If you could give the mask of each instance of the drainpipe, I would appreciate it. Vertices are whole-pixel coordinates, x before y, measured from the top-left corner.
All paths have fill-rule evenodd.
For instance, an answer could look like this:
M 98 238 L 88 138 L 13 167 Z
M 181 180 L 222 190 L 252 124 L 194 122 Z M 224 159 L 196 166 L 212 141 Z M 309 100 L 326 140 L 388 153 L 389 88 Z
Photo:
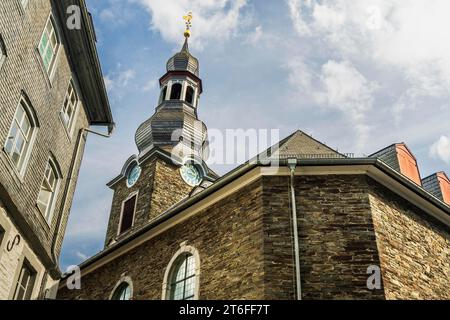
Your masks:
M 290 192 L 292 207 L 293 234 L 294 240 L 295 267 L 296 277 L 296 292 L 297 300 L 302 300 L 301 285 L 300 261 L 299 252 L 299 243 L 297 221 L 297 213 L 295 193 L 294 184 L 295 170 L 297 166 L 297 158 L 291 158 L 287 160 L 288 167 L 290 171 Z
M 81 141 L 83 137 L 84 132 L 87 132 L 98 135 L 102 137 L 109 138 L 113 134 L 115 127 L 115 123 L 108 124 L 108 134 L 101 133 L 87 128 L 80 128 L 77 138 L 76 145 L 69 170 L 69 173 L 66 180 L 66 184 L 63 195 L 62 200 L 62 207 L 58 216 L 55 232 L 52 239 L 51 255 L 54 262 L 53 271 L 60 272 L 56 255 L 56 243 L 60 232 L 62 220 L 63 215 L 66 209 L 67 200 L 68 194 L 69 196 L 70 187 L 76 167 L 77 160 L 79 156 Z

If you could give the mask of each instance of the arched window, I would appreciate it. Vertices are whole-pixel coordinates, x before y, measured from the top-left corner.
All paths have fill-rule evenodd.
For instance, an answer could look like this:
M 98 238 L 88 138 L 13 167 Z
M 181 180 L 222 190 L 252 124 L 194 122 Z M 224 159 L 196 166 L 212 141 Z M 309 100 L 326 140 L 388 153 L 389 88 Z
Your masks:
M 186 92 L 185 101 L 190 104 L 193 104 L 194 98 L 194 89 L 190 86 L 188 86 Z
M 22 96 L 17 109 L 4 146 L 4 150 L 9 156 L 19 173 L 22 174 L 31 150 L 36 130 L 38 124 L 31 106 L 26 98 Z
M 197 300 L 199 297 L 199 286 L 200 264 L 199 254 L 195 248 L 182 244 L 181 248 L 173 257 L 166 270 L 163 286 L 163 299 L 168 300 Z
M 131 300 L 132 298 L 132 289 L 131 285 L 127 282 L 123 282 L 115 289 L 111 298 L 111 300 Z
M 181 97 L 182 85 L 181 83 L 175 83 L 172 85 L 170 99 L 173 100 L 180 100 Z
M 159 103 L 161 103 L 166 100 L 167 88 L 167 86 L 165 86 L 161 91 L 160 97 L 159 99 Z

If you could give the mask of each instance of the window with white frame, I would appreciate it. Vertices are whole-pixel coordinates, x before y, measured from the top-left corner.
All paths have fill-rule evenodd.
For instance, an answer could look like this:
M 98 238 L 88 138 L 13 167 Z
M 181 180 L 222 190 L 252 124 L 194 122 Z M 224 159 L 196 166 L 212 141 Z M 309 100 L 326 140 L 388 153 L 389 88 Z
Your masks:
M 34 129 L 35 131 L 35 124 L 32 120 L 30 112 L 29 114 L 30 107 L 22 97 L 15 114 L 4 148 L 5 151 L 9 156 L 16 168 L 20 172 L 23 170 L 27 155 L 31 148 L 30 147 Z
M 23 262 L 19 276 L 17 280 L 15 291 L 13 299 L 16 300 L 29 300 L 31 299 L 34 286 L 36 277 L 36 273 L 27 260 Z
M 41 56 L 44 66 L 48 74 L 50 74 L 53 67 L 57 52 L 59 44 L 59 40 L 56 31 L 54 22 L 51 16 L 48 19 L 39 44 L 39 52 Z
M 132 290 L 130 284 L 126 282 L 122 282 L 117 288 L 114 292 L 112 297 L 111 300 L 131 300 L 132 298 Z
M 56 199 L 56 195 L 58 183 L 58 175 L 55 166 L 52 161 L 49 161 L 46 168 L 43 181 L 40 190 L 38 197 L 37 202 L 38 207 L 48 223 L 50 223 L 52 218 L 54 203 Z
M 75 113 L 78 101 L 77 95 L 73 85 L 72 81 L 70 81 L 69 85 L 64 101 L 61 113 L 63 121 L 66 127 L 69 131 L 71 130 Z
M 194 256 L 187 252 L 179 256 L 174 264 L 174 268 L 171 273 L 170 286 L 169 290 L 170 292 L 170 300 L 190 300 L 194 299 L 196 287 L 196 264 Z

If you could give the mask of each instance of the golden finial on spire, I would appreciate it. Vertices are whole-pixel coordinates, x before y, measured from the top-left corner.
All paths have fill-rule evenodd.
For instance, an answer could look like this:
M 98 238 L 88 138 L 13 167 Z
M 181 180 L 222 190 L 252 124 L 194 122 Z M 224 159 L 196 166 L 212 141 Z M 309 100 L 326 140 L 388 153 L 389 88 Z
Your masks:
M 190 30 L 192 26 L 192 22 L 191 21 L 193 18 L 192 12 L 188 12 L 187 15 L 183 16 L 184 21 L 185 19 L 186 29 L 184 33 L 184 36 L 187 38 L 189 38 L 191 34 L 191 32 Z

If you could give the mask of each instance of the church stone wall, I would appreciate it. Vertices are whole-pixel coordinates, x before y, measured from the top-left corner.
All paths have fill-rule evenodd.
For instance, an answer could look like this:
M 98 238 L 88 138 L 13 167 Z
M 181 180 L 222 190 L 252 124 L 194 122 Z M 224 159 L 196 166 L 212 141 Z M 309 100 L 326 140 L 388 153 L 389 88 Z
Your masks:
M 450 233 L 448 228 L 432 218 L 421 210 L 413 206 L 372 180 L 369 180 L 370 186 L 370 201 L 379 251 L 386 295 L 386 299 L 450 299 Z
M 448 228 L 432 220 L 429 216 L 364 175 L 324 175 L 320 176 L 296 176 L 295 181 L 296 199 L 298 214 L 302 291 L 302 299 L 370 299 L 449 298 L 449 253 L 450 246 Z M 289 190 L 289 176 L 265 177 L 168 230 L 128 253 L 103 266 L 82 278 L 82 291 L 61 290 L 59 295 L 60 299 L 107 299 L 119 279 L 124 276 L 132 277 L 135 291 L 134 299 L 161 299 L 163 276 L 168 263 L 183 242 L 199 250 L 201 263 L 200 286 L 200 299 L 295 299 L 295 274 L 292 235 L 291 204 Z M 372 290 L 367 288 L 368 270 L 372 265 L 381 268 L 381 288 Z
M 384 295 L 383 290 L 369 291 L 366 286 L 367 276 L 366 272 L 369 265 L 379 265 L 379 260 L 367 191 L 367 185 L 364 176 L 304 176 L 295 178 L 296 200 L 297 206 L 301 269 L 302 299 L 382 299 Z M 289 177 L 265 177 L 263 181 L 265 236 L 266 299 L 295 299 L 295 276 L 292 234 L 291 212 L 289 190 Z
M 114 193 L 109 223 L 105 243 L 106 247 L 114 239 L 119 239 L 124 236 L 139 229 L 150 221 L 162 214 L 171 206 L 187 197 L 193 188 L 188 186 L 182 179 L 177 166 L 168 163 L 157 156 L 153 157 L 140 164 L 142 170 L 140 177 L 134 186 L 128 188 L 126 184 L 126 178 L 118 182 L 114 187 Z M 122 209 L 122 202 L 135 192 L 138 192 L 138 194 L 134 225 L 131 230 L 118 237 L 117 233 Z
M 159 235 L 102 267 L 82 277 L 81 284 L 82 290 L 69 290 L 65 287 L 59 291 L 57 299 L 108 299 L 113 289 L 119 280 L 125 276 L 130 277 L 133 282 L 133 299 L 161 299 L 164 273 L 173 255 L 180 249 L 180 245 L 184 243 L 197 249 L 200 257 L 200 299 L 264 299 L 264 269 L 263 260 L 262 193 L 261 181 L 258 181 L 194 216 Z

